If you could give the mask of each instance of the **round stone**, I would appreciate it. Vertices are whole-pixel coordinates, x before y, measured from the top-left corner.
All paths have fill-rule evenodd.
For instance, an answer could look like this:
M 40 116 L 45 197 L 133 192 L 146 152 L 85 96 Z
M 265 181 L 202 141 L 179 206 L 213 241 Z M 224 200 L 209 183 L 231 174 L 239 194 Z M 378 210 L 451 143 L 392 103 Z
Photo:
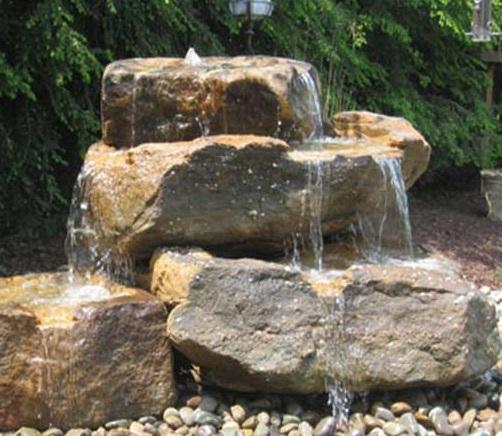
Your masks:
M 183 426 L 185 424 L 184 423 L 180 417 L 181 416 L 171 415 L 166 415 L 168 416 L 164 416 L 164 422 L 167 423 L 170 428 L 177 429 Z
M 364 416 L 364 423 L 367 429 L 371 430 L 375 428 L 381 428 L 385 422 L 381 420 L 368 414 Z
M 263 425 L 268 425 L 270 422 L 270 415 L 266 412 L 260 412 L 257 416 L 258 423 L 265 424 Z
M 309 422 L 303 421 L 299 424 L 298 429 L 300 436 L 313 436 L 313 429 Z
M 440 407 L 435 407 L 429 412 L 429 416 L 433 423 L 436 432 L 442 435 L 449 436 L 453 436 L 453 430 L 450 425 L 445 411 Z
M 334 433 L 336 429 L 336 419 L 332 416 L 327 416 L 320 420 L 318 424 L 316 426 L 314 430 L 314 435 L 317 436 L 332 436 Z
M 197 428 L 196 432 L 195 433 L 196 436 L 211 436 L 215 434 L 216 434 L 216 429 L 214 426 L 206 424 L 204 424 Z
M 185 406 L 179 409 L 179 415 L 182 420 L 187 426 L 191 426 L 193 425 L 195 421 L 194 414 L 194 410 L 187 406 Z
M 136 434 L 140 434 L 144 432 L 144 425 L 136 421 L 135 421 L 130 424 L 129 429 L 131 432 Z
M 413 411 L 413 407 L 409 404 L 405 402 L 400 401 L 400 402 L 393 403 L 390 408 L 391 411 L 394 415 L 399 416 L 405 413 L 411 412 Z
M 200 409 L 196 409 L 194 413 L 194 422 L 200 425 L 211 425 L 215 427 L 217 427 L 220 425 L 221 419 L 216 415 L 209 412 L 204 411 Z
M 254 436 L 269 436 L 269 427 L 265 424 L 261 422 L 258 422 L 258 424 L 255 429 L 254 434 Z
M 196 395 L 187 399 L 185 405 L 192 408 L 197 408 L 200 404 L 202 400 L 201 396 L 197 395 Z
M 43 436 L 63 436 L 64 434 L 64 432 L 58 428 L 49 428 L 49 429 L 43 432 L 42 435 Z
M 284 414 L 282 418 L 282 424 L 284 425 L 292 423 L 300 424 L 301 420 L 298 416 L 289 414 Z
M 255 429 L 258 423 L 258 420 L 256 416 L 254 415 L 253 415 L 246 419 L 245 419 L 241 426 L 242 426 L 243 429 Z
M 129 427 L 130 421 L 127 419 L 118 419 L 120 420 L 116 420 L 108 422 L 104 426 L 106 430 L 110 430 L 116 428 L 123 428 L 128 429 Z
M 390 421 L 394 421 L 395 417 L 393 413 L 388 409 L 383 407 L 376 407 L 374 412 L 373 415 L 377 418 L 387 422 Z
M 217 410 L 219 403 L 219 401 L 213 397 L 209 395 L 203 395 L 199 405 L 198 407 L 202 410 L 213 413 Z
M 296 423 L 291 423 L 283 425 L 280 429 L 280 434 L 287 434 L 292 431 L 298 429 L 298 424 Z
M 382 429 L 385 433 L 386 434 L 390 436 L 396 436 L 400 435 L 409 434 L 409 431 L 407 427 L 403 425 L 398 422 L 387 422 L 383 425 Z
M 236 404 L 236 405 L 231 406 L 230 411 L 231 415 L 234 420 L 240 424 L 241 423 L 245 420 L 247 415 L 246 412 L 245 408 L 241 405 L 240 404 Z

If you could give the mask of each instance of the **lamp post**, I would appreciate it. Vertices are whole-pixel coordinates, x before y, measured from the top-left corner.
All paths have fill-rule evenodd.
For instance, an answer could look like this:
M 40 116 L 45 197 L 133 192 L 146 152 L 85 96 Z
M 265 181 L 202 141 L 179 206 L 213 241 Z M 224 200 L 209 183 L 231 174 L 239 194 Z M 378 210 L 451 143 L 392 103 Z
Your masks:
M 491 0 L 474 0 L 473 16 L 472 23 L 472 28 L 469 34 L 474 42 L 490 42 L 493 36 L 500 35 L 497 33 L 493 33 L 491 29 L 492 19 L 492 15 Z
M 273 0 L 230 0 L 229 7 L 232 14 L 237 17 L 242 17 L 246 18 L 248 27 L 246 31 L 247 37 L 247 49 L 249 53 L 253 53 L 252 46 L 252 40 L 254 33 L 253 27 L 255 22 L 271 15 L 274 8 Z

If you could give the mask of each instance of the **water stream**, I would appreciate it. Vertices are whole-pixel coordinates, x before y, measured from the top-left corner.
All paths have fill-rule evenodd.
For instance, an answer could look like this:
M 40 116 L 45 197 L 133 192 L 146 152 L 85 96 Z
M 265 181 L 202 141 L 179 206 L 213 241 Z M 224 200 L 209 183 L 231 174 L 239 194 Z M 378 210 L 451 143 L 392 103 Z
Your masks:
M 304 101 L 306 108 L 306 113 L 312 117 L 314 128 L 308 139 L 309 140 L 323 137 L 323 119 L 321 101 L 316 82 L 313 76 L 310 72 L 304 72 L 299 77 L 300 82 L 305 89 L 304 97 L 305 97 Z
M 131 283 L 133 274 L 131 259 L 117 248 L 113 243 L 104 239 L 101 235 L 86 197 L 89 181 L 94 174 L 88 166 L 83 165 L 74 187 L 67 224 L 67 234 L 65 242 L 65 249 L 67 257 L 70 283 L 87 283 L 93 274 L 99 274 L 110 279 L 124 283 Z
M 409 210 L 406 189 L 401 170 L 401 160 L 397 158 L 375 159 L 382 177 L 381 188 L 377 193 L 374 204 L 374 210 L 358 214 L 358 227 L 362 237 L 362 249 L 369 262 L 381 262 L 393 256 L 409 258 L 413 258 L 413 249 L 411 227 L 409 216 Z

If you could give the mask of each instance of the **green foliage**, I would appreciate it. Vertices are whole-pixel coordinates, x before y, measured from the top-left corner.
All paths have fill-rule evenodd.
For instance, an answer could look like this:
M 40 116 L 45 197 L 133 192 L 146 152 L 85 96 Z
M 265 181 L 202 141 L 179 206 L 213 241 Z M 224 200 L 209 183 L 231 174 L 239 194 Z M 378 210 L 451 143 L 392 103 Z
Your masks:
M 0 231 L 66 206 L 72 183 L 86 148 L 100 136 L 99 109 L 100 78 L 105 65 L 114 59 L 136 56 L 181 56 L 192 45 L 203 55 L 244 53 L 243 23 L 230 16 L 226 0 L 0 0 Z M 466 165 L 493 166 L 502 164 L 502 105 L 497 105 L 491 115 L 485 108 L 483 95 L 487 80 L 485 66 L 480 60 L 480 47 L 470 42 L 464 33 L 470 26 L 472 0 L 277 0 L 273 18 L 259 24 L 255 41 L 257 52 L 303 59 L 315 64 L 322 75 L 326 112 L 362 108 L 406 117 L 424 133 L 433 147 L 432 171 L 439 172 L 448 167 Z M 502 0 L 493 0 L 496 26 L 502 24 Z

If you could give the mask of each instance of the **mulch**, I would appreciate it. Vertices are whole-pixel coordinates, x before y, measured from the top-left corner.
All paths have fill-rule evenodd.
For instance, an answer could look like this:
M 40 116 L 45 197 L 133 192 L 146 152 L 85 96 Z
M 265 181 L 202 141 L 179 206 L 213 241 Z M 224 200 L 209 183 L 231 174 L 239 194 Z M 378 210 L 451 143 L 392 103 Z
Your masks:
M 439 192 L 421 190 L 410 192 L 410 206 L 413 235 L 415 243 L 441 252 L 459 263 L 465 278 L 481 286 L 487 286 L 493 289 L 502 289 L 502 223 L 495 223 L 486 218 L 483 201 L 477 189 L 446 190 Z M 52 271 L 64 268 L 66 261 L 64 250 L 65 228 L 65 217 L 58 216 L 48 219 L 43 231 L 32 231 L 0 237 L 0 276 L 5 276 L 35 272 Z
M 493 289 L 502 289 L 502 222 L 493 222 L 487 218 L 484 202 L 477 188 L 466 190 L 452 190 L 439 192 L 424 191 L 410 194 L 410 215 L 413 232 L 413 238 L 416 244 L 421 244 L 439 251 L 457 262 L 461 267 L 464 277 L 480 286 L 487 286 Z

